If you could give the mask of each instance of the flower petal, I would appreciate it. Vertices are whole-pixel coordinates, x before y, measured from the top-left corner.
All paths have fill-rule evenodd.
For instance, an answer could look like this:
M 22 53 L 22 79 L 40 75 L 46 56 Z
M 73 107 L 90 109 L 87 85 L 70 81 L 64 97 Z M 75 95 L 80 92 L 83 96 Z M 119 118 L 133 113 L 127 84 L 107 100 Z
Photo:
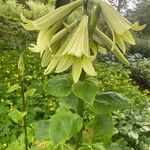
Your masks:
M 95 70 L 92 63 L 90 59 L 84 55 L 82 59 L 82 66 L 85 72 L 90 75 L 92 76 L 96 76 L 97 74 L 95 71 Z
M 122 37 L 120 35 L 116 34 L 115 35 L 116 42 L 118 46 L 122 51 L 124 54 L 126 50 L 124 49 L 126 49 L 125 44 Z
M 109 23 L 115 32 L 121 35 L 126 31 L 130 29 L 131 27 L 131 26 L 128 22 L 127 24 L 126 18 L 125 18 L 120 14 L 111 6 L 104 1 L 100 0 L 99 2 L 101 7 L 101 11 L 106 21 L 109 22 Z
M 135 41 L 130 31 L 126 31 L 122 36 L 122 37 L 124 40 L 125 41 L 129 43 L 130 44 L 135 45 Z
M 75 58 L 75 60 L 72 66 L 72 76 L 75 83 L 78 81 L 82 71 L 82 58 Z
M 54 72 L 58 73 L 62 72 L 66 70 L 73 64 L 74 58 L 73 56 L 65 55 L 64 57 L 63 55 L 59 62 L 56 68 L 56 71 Z
M 146 24 L 140 26 L 139 27 L 138 22 L 134 22 L 136 23 L 132 24 L 132 30 L 138 31 L 143 30 L 146 26 Z

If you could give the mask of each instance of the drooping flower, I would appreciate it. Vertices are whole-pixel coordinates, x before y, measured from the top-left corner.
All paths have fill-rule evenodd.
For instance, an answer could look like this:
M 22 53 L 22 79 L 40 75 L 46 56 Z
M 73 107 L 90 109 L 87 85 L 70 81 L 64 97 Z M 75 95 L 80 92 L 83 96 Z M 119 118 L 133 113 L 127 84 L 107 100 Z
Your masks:
M 24 14 L 21 14 L 21 18 L 24 23 L 22 23 L 22 25 L 25 29 L 30 30 L 40 30 L 44 28 L 51 27 L 49 26 L 53 25 L 59 21 L 63 19 L 63 20 L 67 19 L 65 18 L 76 9 L 83 4 L 83 1 L 81 0 L 77 0 L 77 1 L 70 3 L 56 9 L 49 13 L 38 19 L 33 21 L 28 19 L 24 16 L 22 15 Z
M 32 52 L 35 52 L 40 53 L 41 56 L 45 50 L 49 50 L 49 51 L 51 50 L 50 46 L 50 42 L 52 38 L 60 26 L 61 26 L 62 22 L 62 21 L 57 23 L 51 27 L 46 27 L 40 30 L 39 35 L 38 33 L 37 41 L 36 45 L 32 44 L 31 45 L 29 48 Z
M 137 22 L 133 23 L 133 24 L 130 22 L 118 12 L 111 6 L 109 4 L 102 0 L 96 1 L 98 0 L 94 0 L 95 3 L 100 5 L 101 11 L 102 14 L 106 22 L 111 30 L 111 31 L 113 35 L 113 39 L 114 41 L 122 51 L 124 54 L 125 52 L 125 43 L 123 42 L 126 42 L 130 44 L 135 45 L 135 41 L 130 31 L 130 29 L 136 31 L 142 30 L 146 25 L 143 25 L 139 26 Z
M 62 72 L 66 70 L 71 66 L 72 66 L 72 75 L 74 82 L 76 82 L 78 81 L 82 71 L 82 69 L 88 74 L 95 77 L 96 73 L 93 66 L 92 61 L 93 60 L 90 54 L 89 42 L 88 29 L 88 16 L 84 15 L 83 15 L 80 23 L 76 29 L 75 30 L 72 36 L 67 40 L 65 42 L 62 46 L 53 57 L 50 62 L 46 70 L 45 69 L 45 74 L 47 74 L 54 70 L 55 68 L 55 72 L 58 73 Z

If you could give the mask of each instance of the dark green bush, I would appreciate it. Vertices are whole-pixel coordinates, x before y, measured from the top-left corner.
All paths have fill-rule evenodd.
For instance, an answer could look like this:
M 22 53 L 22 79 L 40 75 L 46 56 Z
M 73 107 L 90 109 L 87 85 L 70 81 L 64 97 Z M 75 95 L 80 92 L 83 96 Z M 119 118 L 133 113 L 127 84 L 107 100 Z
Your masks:
M 143 39 L 143 36 L 139 38 L 136 38 L 136 45 L 130 46 L 129 51 L 131 54 L 138 53 L 142 54 L 143 56 L 147 58 L 148 57 L 150 57 L 150 38 L 148 37 L 144 37 Z
M 140 84 L 142 88 L 146 88 L 150 89 L 150 60 L 141 60 L 133 64 L 132 69 L 132 78 L 134 78 L 134 80 L 135 80 Z

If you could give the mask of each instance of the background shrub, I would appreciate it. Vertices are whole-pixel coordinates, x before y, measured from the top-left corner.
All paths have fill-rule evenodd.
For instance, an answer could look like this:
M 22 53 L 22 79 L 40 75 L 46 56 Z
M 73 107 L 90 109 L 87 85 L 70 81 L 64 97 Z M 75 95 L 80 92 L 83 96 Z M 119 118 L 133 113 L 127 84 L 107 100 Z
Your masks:
M 129 51 L 131 54 L 138 53 L 142 54 L 143 56 L 147 58 L 150 57 L 150 37 L 144 37 L 144 39 L 142 35 L 141 37 L 136 38 L 136 45 L 131 46 L 129 47 Z
M 41 2 L 27 1 L 26 4 L 29 7 L 27 8 L 26 9 L 25 5 L 21 5 L 19 4 L 14 0 L 9 0 L 5 2 L 4 2 L 1 0 L 0 1 L 0 7 L 1 5 L 0 14 L 0 38 L 1 36 L 0 43 L 0 51 L 5 50 L 22 50 L 26 48 L 29 43 L 30 45 L 31 41 L 34 41 L 35 43 L 35 33 L 24 30 L 24 29 L 21 25 L 20 13 L 22 13 L 26 16 L 31 19 L 34 19 L 39 17 L 45 14 L 53 9 L 54 8 L 50 5 L 49 4 L 45 5 L 42 3 Z
M 148 59 L 144 60 L 139 60 L 138 62 L 134 63 L 131 69 L 132 73 L 132 78 L 136 81 L 141 85 L 141 88 L 146 88 L 150 89 L 150 60 L 146 60 Z

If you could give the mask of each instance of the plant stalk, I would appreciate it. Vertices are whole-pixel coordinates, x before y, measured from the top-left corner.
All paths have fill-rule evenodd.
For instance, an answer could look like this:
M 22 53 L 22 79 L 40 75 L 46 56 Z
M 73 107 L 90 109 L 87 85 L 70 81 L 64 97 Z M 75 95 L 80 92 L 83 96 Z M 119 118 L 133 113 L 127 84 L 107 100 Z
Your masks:
M 84 119 L 83 116 L 84 118 L 84 101 L 83 100 L 79 98 L 78 101 L 78 106 L 77 110 L 78 108 L 77 112 L 80 117 L 83 118 L 83 121 Z M 84 129 L 84 127 L 82 127 L 82 128 L 78 134 L 77 133 L 76 144 L 76 150 L 82 145 L 82 136 L 83 138 L 82 133 Z M 84 9 L 83 13 L 87 15 L 88 15 L 88 1 L 90 0 L 84 0 Z M 80 81 L 81 81 L 85 80 L 86 76 L 85 72 L 83 70 L 82 73 L 80 77 Z M 83 123 L 84 125 L 84 122 Z
M 77 112 L 80 117 L 83 118 L 84 114 L 84 101 L 82 99 L 78 99 L 78 112 Z M 82 132 L 84 128 L 83 127 L 77 135 L 76 142 L 76 150 L 82 145 Z
M 26 111 L 26 100 L 25 96 L 24 92 L 25 94 L 24 89 L 24 79 L 22 74 L 20 78 L 22 79 L 20 79 L 21 83 L 21 91 L 22 105 L 23 112 Z M 27 121 L 26 114 L 23 118 L 23 123 L 24 131 L 25 135 L 24 133 L 24 138 L 25 150 L 28 150 L 28 146 L 27 133 Z
M 83 118 L 83 121 L 84 119 L 83 116 L 84 118 L 84 101 L 83 100 L 79 98 L 78 101 L 78 105 L 77 112 L 80 117 Z M 78 134 L 77 133 L 76 142 L 76 150 L 82 145 L 82 133 L 84 129 L 84 127 L 82 127 L 82 128 Z M 85 72 L 83 70 L 82 73 L 80 77 L 80 81 L 81 81 L 85 80 L 86 76 Z M 84 122 L 83 123 L 84 125 Z

